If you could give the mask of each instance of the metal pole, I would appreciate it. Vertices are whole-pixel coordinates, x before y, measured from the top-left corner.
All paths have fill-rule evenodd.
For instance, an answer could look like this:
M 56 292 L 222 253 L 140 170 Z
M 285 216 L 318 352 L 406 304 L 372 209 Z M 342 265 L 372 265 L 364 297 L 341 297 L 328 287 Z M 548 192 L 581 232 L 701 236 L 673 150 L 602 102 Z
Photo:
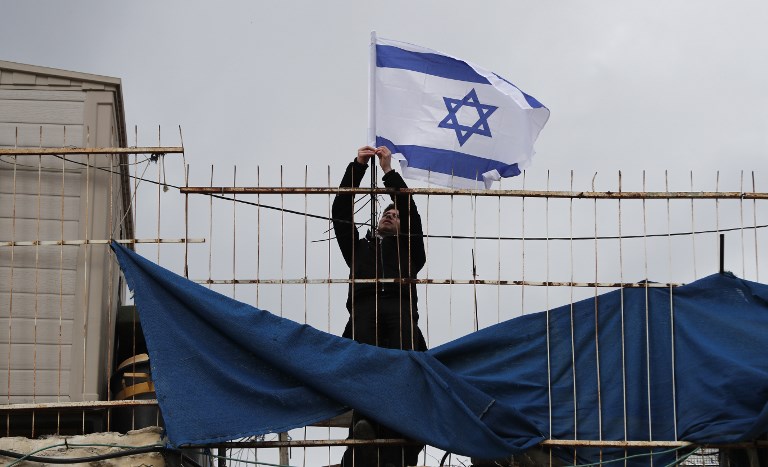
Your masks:
M 721 233 L 719 236 L 719 268 L 720 274 L 724 274 L 724 246 L 725 248 L 724 234 Z

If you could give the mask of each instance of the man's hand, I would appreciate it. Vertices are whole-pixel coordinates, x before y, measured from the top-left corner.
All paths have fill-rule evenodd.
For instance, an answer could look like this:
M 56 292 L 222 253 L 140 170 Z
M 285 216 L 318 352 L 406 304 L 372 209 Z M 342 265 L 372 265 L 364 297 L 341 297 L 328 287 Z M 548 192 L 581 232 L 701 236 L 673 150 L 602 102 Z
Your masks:
M 377 151 L 377 149 L 370 146 L 365 146 L 358 149 L 356 160 L 359 164 L 368 165 L 369 159 L 375 155 Z
M 379 163 L 384 173 L 385 174 L 392 170 L 391 163 L 391 151 L 385 146 L 381 146 L 374 151 L 376 155 L 379 159 Z

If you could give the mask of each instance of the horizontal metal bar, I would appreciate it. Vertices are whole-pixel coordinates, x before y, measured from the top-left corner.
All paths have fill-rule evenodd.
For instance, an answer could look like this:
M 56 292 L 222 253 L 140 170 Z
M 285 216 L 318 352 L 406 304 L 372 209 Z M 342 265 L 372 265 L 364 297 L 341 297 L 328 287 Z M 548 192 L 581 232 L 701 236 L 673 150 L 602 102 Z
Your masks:
M 465 280 L 457 279 L 382 279 L 317 279 L 300 278 L 296 279 L 196 279 L 192 281 L 201 284 L 220 285 L 243 284 L 303 285 L 365 283 L 405 283 L 439 285 L 505 285 L 528 286 L 569 287 L 634 288 L 663 288 L 678 287 L 685 284 L 679 283 L 653 283 L 637 282 L 633 283 L 611 282 L 570 282 L 548 281 L 494 280 L 469 279 Z
M 157 399 L 147 399 L 145 400 L 124 400 L 102 401 L 55 402 L 49 403 L 29 403 L 0 405 L 0 412 L 24 411 L 37 410 L 77 410 L 106 409 L 114 407 L 135 406 L 157 406 Z
M 414 440 L 396 439 L 377 439 L 373 440 L 349 439 L 341 440 L 302 440 L 280 441 L 250 441 L 230 442 L 207 444 L 194 444 L 180 446 L 186 448 L 225 448 L 232 449 L 257 448 L 312 447 L 345 446 L 358 446 L 362 445 L 385 446 L 392 446 L 421 445 L 422 443 Z
M 0 242 L 0 247 L 19 246 L 48 246 L 71 245 L 102 244 L 109 244 L 114 240 L 59 240 L 57 241 L 14 241 Z M 164 244 L 183 243 L 205 243 L 205 238 L 192 238 L 188 239 L 180 238 L 151 238 L 149 239 L 114 239 L 115 242 L 121 244 L 155 244 L 159 243 Z
M 642 441 L 638 440 L 628 441 L 586 440 L 557 440 L 551 439 L 542 441 L 540 445 L 544 447 L 600 447 L 631 448 L 649 448 L 656 447 L 667 448 L 697 446 L 711 448 L 743 448 L 768 447 L 768 441 L 762 440 L 757 440 L 749 442 L 727 443 L 710 443 L 704 444 L 685 441 Z
M 161 154 L 184 153 L 184 147 L 111 147 L 91 148 L 61 147 L 59 148 L 0 148 L 0 156 L 9 155 L 55 155 L 78 154 Z
M 422 444 L 415 441 L 399 439 L 357 440 L 346 439 L 342 440 L 302 440 L 280 441 L 242 441 L 207 444 L 197 444 L 187 445 L 183 447 L 196 448 L 227 448 L 232 449 L 255 448 L 315 447 L 338 446 L 371 445 L 403 445 Z M 709 444 L 703 445 L 686 441 L 614 441 L 592 440 L 545 440 L 539 444 L 544 447 L 594 447 L 617 448 L 673 448 L 678 447 L 682 448 L 699 446 L 717 448 L 734 448 L 763 447 L 768 446 L 768 442 L 762 441 L 722 444 Z
M 752 199 L 768 199 L 768 193 L 758 192 L 620 192 L 557 191 L 537 190 L 487 190 L 465 189 L 425 188 L 406 188 L 398 190 L 387 188 L 349 188 L 327 187 L 181 187 L 180 192 L 186 194 L 236 194 L 240 195 L 249 194 L 334 194 L 344 193 L 361 194 L 391 194 L 400 193 L 422 195 L 451 195 L 527 197 L 556 198 L 599 199 Z
M 657 447 L 668 448 L 694 446 L 697 444 L 686 441 L 620 441 L 598 440 L 545 440 L 539 444 L 544 447 L 595 447 L 634 448 L 650 448 Z

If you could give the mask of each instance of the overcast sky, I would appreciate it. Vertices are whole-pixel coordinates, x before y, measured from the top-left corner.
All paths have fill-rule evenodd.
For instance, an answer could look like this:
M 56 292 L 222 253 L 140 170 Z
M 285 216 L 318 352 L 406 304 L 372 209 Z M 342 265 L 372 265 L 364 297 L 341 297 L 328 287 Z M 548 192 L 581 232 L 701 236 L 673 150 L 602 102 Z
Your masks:
M 3 1 L 0 22 L 0 59 L 116 77 L 122 79 L 130 146 L 136 144 L 133 127 L 138 127 L 138 146 L 157 145 L 157 127 L 162 127 L 162 145 L 179 145 L 178 126 L 182 126 L 191 185 L 209 185 L 214 164 L 214 185 L 233 185 L 236 165 L 238 185 L 279 185 L 294 186 L 337 184 L 346 164 L 366 141 L 369 37 L 373 29 L 382 37 L 418 44 L 464 58 L 500 74 L 545 104 L 552 113 L 536 144 L 537 153 L 526 175 L 525 188 L 546 189 L 571 189 L 570 170 L 575 170 L 573 189 L 617 190 L 618 170 L 622 170 L 624 190 L 641 190 L 645 169 L 647 189 L 665 190 L 665 169 L 671 190 L 690 190 L 692 170 L 695 190 L 751 190 L 751 171 L 756 171 L 757 191 L 768 191 L 768 181 L 761 177 L 768 165 L 768 29 L 768 4 L 760 1 L 536 1 L 486 1 L 473 4 L 455 1 L 193 2 Z M 668 243 L 655 255 L 638 243 L 624 245 L 625 260 L 620 271 L 616 245 L 601 247 L 526 241 L 525 250 L 518 243 L 429 241 L 433 253 L 421 278 L 471 278 L 471 250 L 475 248 L 480 279 L 570 280 L 633 280 L 688 281 L 714 271 L 717 254 L 713 238 L 702 238 L 697 245 L 698 269 L 694 274 L 690 238 L 681 246 Z M 190 277 L 207 279 L 210 250 L 213 278 L 287 278 L 308 277 L 328 277 L 347 275 L 339 254 L 325 242 L 304 244 L 326 238 L 327 223 L 241 207 L 234 218 L 230 203 L 218 203 L 211 220 L 208 199 L 193 196 L 190 236 L 209 237 L 207 246 L 192 246 Z M 578 202 L 529 200 L 522 218 L 520 200 L 498 199 L 417 199 L 430 234 L 525 236 L 614 235 L 618 233 L 617 206 Z M 667 215 L 664 205 L 646 215 L 624 203 L 623 235 L 732 227 L 751 222 L 753 215 L 732 204 L 698 203 L 695 222 L 682 200 Z M 173 190 L 162 195 L 162 237 L 183 237 L 183 198 Z M 143 185 L 148 194 L 139 197 L 138 237 L 156 236 L 156 188 Z M 757 270 L 749 256 L 735 255 L 729 268 L 755 279 Z M 178 156 L 166 157 L 167 181 L 183 185 L 183 170 Z M 511 307 L 529 312 L 568 300 L 529 300 L 539 292 L 531 291 L 528 302 Z M 333 298 L 327 306 L 340 314 L 321 327 L 338 333 L 346 315 Z M 259 200 L 304 211 L 304 196 Z M 169 246 L 160 263 L 180 272 L 180 250 Z M 310 213 L 328 215 L 328 197 L 313 197 L 307 204 Z M 273 310 L 287 305 L 278 298 L 258 304 Z M 502 183 L 502 188 L 522 188 L 522 176 Z M 740 238 L 729 234 L 736 242 L 727 251 L 740 254 Z M 239 296 L 254 304 L 253 286 Z M 465 334 L 465 330 L 448 333 L 437 343 Z M 157 168 L 151 165 L 145 175 L 157 178 Z M 593 266 L 595 256 L 612 264 Z M 494 311 L 500 300 L 493 291 Z M 139 249 L 149 255 L 154 247 Z
M 449 0 L 210 2 L 0 0 L 0 59 L 122 78 L 130 145 L 134 145 L 133 126 L 138 126 L 138 146 L 156 145 L 158 124 L 162 127 L 162 145 L 179 145 L 178 126 L 182 127 L 192 185 L 209 185 L 211 164 L 215 164 L 215 185 L 230 185 L 236 164 L 238 185 L 255 184 L 258 165 L 261 185 L 279 185 L 280 164 L 284 166 L 284 185 L 304 185 L 305 165 L 310 186 L 324 185 L 337 183 L 347 162 L 366 141 L 369 35 L 373 29 L 382 37 L 414 43 L 472 61 L 506 78 L 551 109 L 551 117 L 539 138 L 526 186 L 544 189 L 548 170 L 557 189 L 569 189 L 569 170 L 576 170 L 575 189 L 588 190 L 597 170 L 596 190 L 616 189 L 617 170 L 625 171 L 625 189 L 641 189 L 643 169 L 654 189 L 664 190 L 664 170 L 670 170 L 670 189 L 688 190 L 693 169 L 698 190 L 715 190 L 716 172 L 721 171 L 720 189 L 739 191 L 741 170 L 746 171 L 744 191 L 751 191 L 751 171 L 757 171 L 757 191 L 768 191 L 768 117 L 768 3 L 760 0 L 512 1 L 465 2 Z M 303 277 L 304 219 L 283 221 L 264 213 L 261 221 L 274 223 L 272 232 L 262 224 L 260 277 L 280 277 L 284 260 L 286 276 Z M 238 207 L 238 240 L 230 240 L 232 219 L 228 205 L 216 220 L 213 276 L 232 274 L 232 257 L 241 256 L 237 276 L 254 277 L 254 211 Z M 431 217 L 451 218 L 450 225 L 429 221 L 442 234 L 472 235 L 473 218 L 488 225 L 488 234 L 519 235 L 522 227 L 499 228 L 497 200 L 488 200 L 480 212 L 465 198 L 450 206 L 445 200 L 430 200 Z M 519 246 L 497 247 L 495 243 L 478 260 L 484 278 L 521 279 Z M 470 245 L 449 248 L 456 256 L 436 254 L 442 244 L 430 242 L 429 277 L 469 277 Z M 526 259 L 547 257 L 546 266 L 530 267 L 527 280 L 568 279 L 574 267 L 553 271 L 562 257 L 572 252 L 527 243 Z M 660 270 L 650 275 L 641 265 L 624 279 L 692 280 L 691 267 L 679 272 L 668 258 L 678 247 L 665 243 L 671 252 L 660 255 Z M 330 300 L 308 298 L 311 303 L 330 301 L 328 323 L 318 318 L 314 325 L 338 333 L 344 321 L 343 288 Z M 333 278 L 346 276 L 339 253 L 319 243 L 316 277 L 327 277 L 329 256 Z M 618 223 L 612 211 L 587 219 L 581 232 L 592 235 L 597 223 L 605 232 L 616 233 Z M 503 290 L 487 298 L 493 311 L 483 326 L 519 312 L 501 310 Z M 714 242 L 705 238 L 706 246 L 695 277 L 714 272 Z M 718 227 L 739 225 L 739 206 L 723 203 Z M 531 311 L 569 299 L 567 295 L 549 301 L 534 289 L 524 307 Z M 471 323 L 468 313 L 447 333 L 436 339 L 437 344 L 466 333 Z M 174 156 L 167 156 L 168 182 L 182 184 L 183 169 Z M 207 247 L 199 247 L 191 275 L 207 277 Z M 183 220 L 170 215 L 161 228 L 164 236 L 180 237 Z M 583 279 L 619 280 L 616 265 L 601 267 L 605 278 L 588 268 Z M 563 228 L 551 235 L 568 235 L 566 201 L 550 222 Z M 327 223 L 310 221 L 307 239 L 323 239 Z M 154 212 L 148 212 L 137 236 L 154 236 Z M 328 199 L 310 201 L 310 212 L 327 215 Z M 528 235 L 548 233 L 533 216 L 526 227 Z M 733 269 L 755 275 L 740 254 L 733 262 Z M 718 223 L 712 203 L 697 219 L 714 218 L 704 229 Z M 193 236 L 208 236 L 208 220 L 192 227 Z M 208 218 L 208 200 L 197 201 L 195 215 Z M 624 220 L 624 232 L 642 233 L 641 223 Z M 164 206 L 178 209 L 181 197 L 168 193 Z M 595 250 L 577 248 L 587 264 L 594 262 Z M 289 298 L 272 298 L 268 308 L 288 307 Z M 626 261 L 643 264 L 643 248 L 625 247 L 639 255 Z M 668 216 L 661 207 L 657 231 L 665 231 Z M 449 306 L 473 306 L 466 293 Z M 689 212 L 670 216 L 688 221 L 678 229 L 691 229 Z M 303 211 L 304 197 L 284 201 Z M 526 216 L 547 206 L 530 201 Z M 279 260 L 277 244 L 288 250 L 291 259 Z M 254 304 L 252 288 L 237 295 Z M 506 200 L 510 212 L 519 212 L 516 200 Z M 499 262 L 503 252 L 511 256 L 510 264 Z M 240 242 L 239 255 L 231 252 L 234 241 Z M 520 179 L 502 187 L 520 188 Z M 591 203 L 581 208 L 593 216 Z M 427 200 L 419 200 L 423 214 Z

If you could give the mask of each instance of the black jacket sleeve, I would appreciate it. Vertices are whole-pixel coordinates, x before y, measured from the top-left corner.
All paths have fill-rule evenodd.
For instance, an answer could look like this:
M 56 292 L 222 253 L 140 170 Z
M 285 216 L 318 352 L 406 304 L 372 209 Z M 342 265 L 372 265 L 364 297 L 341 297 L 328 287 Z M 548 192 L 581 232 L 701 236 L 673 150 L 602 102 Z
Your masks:
M 400 216 L 400 232 L 399 241 L 401 254 L 408 265 L 407 277 L 415 277 L 425 264 L 426 258 L 421 219 L 412 195 L 408 194 L 400 194 L 391 196 Z M 384 187 L 398 189 L 407 188 L 406 184 L 399 173 L 393 170 L 383 176 Z
M 333 225 L 335 236 L 342 254 L 348 266 L 352 267 L 353 249 L 359 238 L 359 234 L 354 222 L 354 194 L 348 193 L 340 193 L 335 196 L 332 206 L 332 211 Z M 344 188 L 352 188 L 359 187 L 362 179 L 368 167 L 353 160 L 347 167 L 339 187 Z

